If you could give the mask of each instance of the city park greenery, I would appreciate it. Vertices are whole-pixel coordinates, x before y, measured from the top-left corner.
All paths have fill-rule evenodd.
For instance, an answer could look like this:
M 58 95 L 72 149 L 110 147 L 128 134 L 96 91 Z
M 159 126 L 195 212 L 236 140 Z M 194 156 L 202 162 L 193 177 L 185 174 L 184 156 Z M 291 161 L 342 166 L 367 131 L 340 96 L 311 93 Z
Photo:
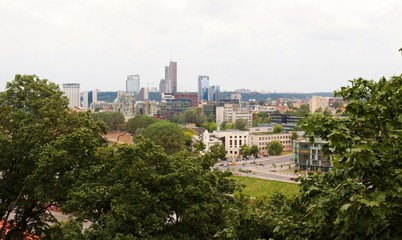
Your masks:
M 318 136 L 330 142 L 324 148 L 326 154 L 332 154 L 334 169 L 327 173 L 311 173 L 300 180 L 300 192 L 294 196 L 286 197 L 280 193 L 267 197 L 252 198 L 242 194 L 232 194 L 241 187 L 230 177 L 230 173 L 210 169 L 224 153 L 219 145 L 204 155 L 191 151 L 182 140 L 174 146 L 165 145 L 169 139 L 161 139 L 160 132 L 168 129 L 179 130 L 170 123 L 159 121 L 135 128 L 135 143 L 131 145 L 122 144 L 108 145 L 102 136 L 106 131 L 106 125 L 99 121 L 95 121 L 88 112 L 76 112 L 67 108 L 67 100 L 57 86 L 36 76 L 16 75 L 15 79 L 7 84 L 6 89 L 0 96 L 0 214 L 3 223 L 0 232 L 0 239 L 21 239 L 30 234 L 46 239 L 396 239 L 401 236 L 402 212 L 402 76 L 395 76 L 388 80 L 383 78 L 378 81 L 359 79 L 352 80 L 349 86 L 342 88 L 334 94 L 345 99 L 347 116 L 336 118 L 319 113 L 308 115 L 300 124 L 309 137 Z M 74 217 L 65 223 L 59 223 L 47 209 L 53 206 L 59 206 Z M 90 227 L 83 230 L 82 221 L 89 221 Z M 185 136 L 182 129 L 174 136 Z

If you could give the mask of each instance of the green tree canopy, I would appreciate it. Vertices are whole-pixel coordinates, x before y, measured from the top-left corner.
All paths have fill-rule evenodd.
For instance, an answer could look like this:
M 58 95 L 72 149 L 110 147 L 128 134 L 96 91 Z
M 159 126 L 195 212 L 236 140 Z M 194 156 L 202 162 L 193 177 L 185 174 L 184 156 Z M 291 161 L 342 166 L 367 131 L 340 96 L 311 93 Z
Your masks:
M 298 132 L 292 132 L 291 139 L 293 141 L 298 139 L 299 137 L 300 136 L 296 133 Z
M 145 129 L 150 125 L 158 121 L 160 121 L 159 120 L 153 117 L 148 116 L 144 115 L 138 115 L 133 118 L 129 119 L 125 127 L 126 131 L 130 132 L 131 134 L 135 134 L 137 130 L 141 129 Z
M 308 104 L 301 104 L 299 108 L 295 108 L 295 109 L 292 114 L 296 116 L 303 117 L 307 116 L 310 113 L 309 106 Z
M 103 121 L 106 125 L 107 126 L 109 131 L 116 131 L 121 130 L 124 126 L 125 119 L 123 114 L 122 113 L 114 112 L 94 112 L 96 113 L 92 113 L 91 115 L 93 119 Z
M 279 124 L 276 124 L 273 128 L 273 133 L 283 133 L 283 126 Z
M 185 139 L 184 130 L 176 124 L 166 121 L 159 121 L 150 125 L 143 131 L 142 135 L 151 140 L 156 144 L 163 147 L 167 153 L 171 154 L 182 150 L 185 145 Z
M 335 101 L 332 105 L 332 107 L 336 108 L 335 109 L 339 108 L 343 108 L 344 106 L 344 105 L 343 101 Z
M 222 160 L 225 159 L 226 159 L 226 150 L 224 145 L 218 144 L 213 145 L 210 149 L 210 153 L 214 155 L 215 157 L 213 158 L 218 159 Z
M 245 131 L 247 129 L 248 123 L 246 119 L 236 119 L 234 126 L 234 128 L 239 130 L 241 131 Z
M 251 155 L 250 151 L 250 147 L 246 145 L 242 145 L 241 148 L 241 150 L 240 150 L 243 156 L 247 156 Z
M 34 75 L 16 75 L 13 81 L 7 83 L 5 91 L 0 94 L 0 212 L 3 223 L 10 222 L 11 231 L 6 232 L 4 223 L 0 231 L 0 239 L 22 239 L 25 234 L 41 235 L 49 228 L 49 223 L 57 220 L 46 210 L 49 206 L 63 204 L 66 200 L 67 193 L 70 187 L 74 185 L 79 172 L 91 163 L 96 149 L 106 143 L 102 136 L 105 132 L 105 125 L 95 122 L 88 113 L 75 112 L 68 109 L 68 101 L 57 85 Z M 14 219 L 10 219 L 11 212 L 17 209 Z
M 228 121 L 223 121 L 221 124 L 220 129 L 223 130 L 233 129 L 233 124 L 231 123 L 226 122 Z
M 324 115 L 327 116 L 332 116 L 332 112 L 328 109 L 330 108 L 325 108 L 323 112 Z
M 250 154 L 256 156 L 259 154 L 259 149 L 257 145 L 252 145 L 250 148 Z
M 183 112 L 175 115 L 174 117 L 173 115 L 172 121 L 180 124 L 185 123 L 193 123 L 197 126 L 199 127 L 204 123 L 208 121 L 208 117 L 203 113 L 201 108 L 192 107 L 187 109 Z
M 348 116 L 344 118 L 333 118 L 318 114 L 312 115 L 301 123 L 307 134 L 319 136 L 330 141 L 325 149 L 327 154 L 331 154 L 333 158 L 334 169 L 330 173 L 313 175 L 302 181 L 302 191 L 300 200 L 304 210 L 303 231 L 305 238 L 348 239 L 395 239 L 402 235 L 402 231 L 399 226 L 402 222 L 401 211 L 402 193 L 401 189 L 402 183 L 401 173 L 402 169 L 401 153 L 402 145 L 402 76 L 395 76 L 388 80 L 383 78 L 376 82 L 372 80 L 356 79 L 351 82 L 351 86 L 341 88 L 335 95 L 347 100 L 346 112 Z
M 215 122 L 205 122 L 202 124 L 202 128 L 203 127 L 209 131 L 207 132 L 211 132 L 210 133 L 217 129 L 217 126 Z
M 273 140 L 275 141 L 271 141 L 267 143 L 267 145 L 268 153 L 271 155 L 275 155 L 273 156 L 280 155 L 283 151 L 283 146 L 279 140 Z
M 71 222 L 69 226 L 56 227 L 54 234 L 57 239 L 72 235 L 76 235 L 83 239 L 210 239 L 225 226 L 226 218 L 225 210 L 230 202 L 229 194 L 233 193 L 235 185 L 233 181 L 225 177 L 231 174 L 218 171 L 211 171 L 210 166 L 203 163 L 213 163 L 217 161 L 215 153 L 207 153 L 203 156 L 189 157 L 185 154 L 169 155 L 162 149 L 149 140 L 139 137 L 135 144 L 110 146 L 100 149 L 97 155 L 98 163 L 87 169 L 81 185 L 75 187 L 70 193 L 71 200 L 65 205 L 64 210 L 73 213 L 78 220 L 88 220 L 93 225 L 88 229 L 80 232 L 80 227 Z

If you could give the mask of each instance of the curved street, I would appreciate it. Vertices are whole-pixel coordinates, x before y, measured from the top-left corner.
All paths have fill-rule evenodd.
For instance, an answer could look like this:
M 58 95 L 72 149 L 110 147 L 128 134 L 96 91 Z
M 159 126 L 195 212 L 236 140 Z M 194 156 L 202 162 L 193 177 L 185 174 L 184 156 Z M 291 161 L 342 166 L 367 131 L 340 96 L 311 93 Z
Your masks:
M 223 171 L 230 170 L 234 175 L 241 176 L 245 176 L 264 179 L 280 181 L 285 182 L 295 183 L 294 179 L 299 176 L 289 171 L 284 171 L 290 168 L 293 169 L 294 165 L 292 161 L 292 154 L 288 155 L 277 156 L 263 157 L 259 158 L 249 157 L 249 160 L 242 160 L 234 161 L 230 160 L 218 162 L 214 167 L 215 168 Z

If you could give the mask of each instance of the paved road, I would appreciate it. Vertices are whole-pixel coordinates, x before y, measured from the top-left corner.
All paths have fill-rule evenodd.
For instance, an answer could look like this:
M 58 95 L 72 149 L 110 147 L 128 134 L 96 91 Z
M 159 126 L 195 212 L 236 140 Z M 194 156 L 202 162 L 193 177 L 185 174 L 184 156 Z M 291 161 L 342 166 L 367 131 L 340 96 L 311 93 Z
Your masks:
M 236 175 L 246 176 L 280 181 L 285 182 L 295 182 L 289 178 L 297 177 L 298 176 L 289 173 L 285 173 L 281 172 L 281 165 L 284 165 L 283 169 L 287 169 L 289 165 L 294 166 L 292 162 L 292 155 L 286 155 L 284 156 L 273 156 L 255 159 L 250 157 L 250 160 L 245 161 L 241 160 L 236 162 L 236 165 L 232 165 L 230 161 L 225 161 L 217 163 L 214 167 L 219 169 L 223 171 L 228 170 L 232 172 Z M 239 172 L 240 167 L 244 171 L 249 171 L 249 173 Z

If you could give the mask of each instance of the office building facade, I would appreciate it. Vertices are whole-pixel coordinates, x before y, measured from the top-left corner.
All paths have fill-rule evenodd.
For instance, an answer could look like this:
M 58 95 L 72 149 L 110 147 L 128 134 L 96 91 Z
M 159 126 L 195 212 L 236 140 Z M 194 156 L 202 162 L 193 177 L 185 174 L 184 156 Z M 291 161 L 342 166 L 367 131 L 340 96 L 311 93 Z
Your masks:
M 69 102 L 68 107 L 71 108 L 76 108 L 80 107 L 80 84 L 78 83 L 64 83 L 66 84 L 62 84 L 62 89 L 64 93 L 64 97 L 65 96 L 68 98 Z
M 214 86 L 210 86 L 208 90 L 208 101 L 219 101 L 220 99 L 220 86 L 216 85 L 212 85 Z
M 170 60 L 169 66 L 165 66 L 165 73 L 166 89 L 166 93 L 176 93 L 177 91 L 177 62 L 171 61 Z
M 208 100 L 208 96 L 209 82 L 209 76 L 198 76 L 198 88 L 199 100 L 201 101 L 205 100 L 206 101 Z
M 140 93 L 140 76 L 138 75 L 129 75 L 128 77 L 127 75 L 126 86 L 126 92 L 131 92 Z

